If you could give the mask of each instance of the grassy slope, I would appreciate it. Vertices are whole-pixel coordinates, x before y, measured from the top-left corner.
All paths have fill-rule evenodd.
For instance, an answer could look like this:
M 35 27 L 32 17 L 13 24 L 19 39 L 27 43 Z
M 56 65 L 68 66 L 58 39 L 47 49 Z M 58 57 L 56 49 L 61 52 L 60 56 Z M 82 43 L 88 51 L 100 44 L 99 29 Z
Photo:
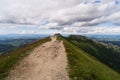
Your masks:
M 27 55 L 28 55 L 29 52 L 36 47 L 48 41 L 50 41 L 50 38 L 48 37 L 37 41 L 33 43 L 20 48 L 16 50 L 5 55 L 1 55 L 0 58 L 0 80 L 4 80 L 5 77 L 9 74 L 9 70 L 20 60 Z
M 70 42 L 64 38 L 60 37 L 59 38 L 59 39 L 64 41 L 64 46 L 65 46 L 68 58 L 68 64 L 69 62 L 68 66 L 69 78 L 70 76 L 71 80 L 120 80 L 120 76 L 119 73 L 116 72 L 107 66 L 96 59 L 92 56 L 85 52 L 81 49 L 74 45 Z
M 107 48 L 107 47 L 103 45 L 98 42 L 95 42 L 91 40 L 86 38 L 87 37 L 81 36 L 69 36 L 71 37 L 67 38 L 69 41 L 81 49 L 93 56 L 97 59 L 103 63 L 107 65 L 116 71 L 120 73 L 120 52 L 118 52 L 111 47 L 112 48 Z

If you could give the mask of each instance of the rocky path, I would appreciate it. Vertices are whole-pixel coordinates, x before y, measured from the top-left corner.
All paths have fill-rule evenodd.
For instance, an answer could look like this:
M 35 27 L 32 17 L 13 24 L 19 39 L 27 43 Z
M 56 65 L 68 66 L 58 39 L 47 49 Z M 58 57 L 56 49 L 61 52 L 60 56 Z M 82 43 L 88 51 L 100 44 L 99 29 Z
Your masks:
M 66 68 L 67 68 L 67 57 L 66 55 L 64 46 L 62 41 L 57 41 L 55 36 L 53 36 L 52 38 L 51 36 L 51 41 L 49 42 L 47 42 L 40 46 L 36 48 L 31 52 L 29 56 L 25 57 L 13 70 L 11 70 L 10 74 L 6 80 L 69 80 Z

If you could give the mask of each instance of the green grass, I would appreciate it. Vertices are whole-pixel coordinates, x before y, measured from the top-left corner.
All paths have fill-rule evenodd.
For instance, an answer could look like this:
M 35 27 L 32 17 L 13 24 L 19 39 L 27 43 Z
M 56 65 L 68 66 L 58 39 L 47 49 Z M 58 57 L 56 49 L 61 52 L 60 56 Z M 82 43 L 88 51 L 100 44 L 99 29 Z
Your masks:
M 91 40 L 84 37 L 84 41 L 81 37 L 82 36 L 77 36 L 77 39 L 76 36 L 72 36 L 72 38 L 70 35 L 70 37 L 66 39 L 78 47 L 86 52 L 92 56 L 93 56 L 97 59 L 103 63 L 107 65 L 116 71 L 120 73 L 120 52 L 119 52 L 113 48 L 112 47 L 110 48 L 111 47 L 107 48 L 107 47 L 103 45 L 98 42 L 97 43 Z
M 18 61 L 19 61 L 29 54 L 29 52 L 35 48 L 36 47 L 48 41 L 50 41 L 50 38 L 48 37 L 37 41 L 33 43 L 22 47 L 16 50 L 11 52 L 4 55 L 1 55 L 0 58 L 0 80 L 4 80 L 6 76 L 7 77 L 8 76 L 10 69 L 12 69 Z
M 59 40 L 63 40 L 64 42 L 64 47 L 65 45 L 68 61 L 68 66 L 67 71 L 68 69 L 69 76 L 71 80 L 120 80 L 120 74 L 113 70 L 112 68 L 108 67 L 109 66 L 103 63 L 103 62 L 98 59 L 98 57 L 94 56 L 93 55 L 89 53 L 88 51 L 93 51 L 90 53 L 99 52 L 99 51 L 95 46 L 89 45 L 91 44 L 84 44 L 86 43 L 86 40 L 83 36 L 82 38 L 83 42 L 80 43 L 79 41 L 75 40 L 70 40 L 63 37 L 59 35 L 58 38 Z M 48 38 L 42 39 L 33 43 L 29 45 L 27 45 L 5 55 L 0 56 L 0 80 L 4 80 L 5 77 L 8 76 L 10 69 L 14 67 L 18 62 L 19 61 L 29 54 L 29 52 L 35 48 L 36 47 L 50 40 L 49 36 Z M 107 58 L 107 57 L 103 55 L 105 54 L 102 54 L 103 58 Z M 101 54 L 95 53 L 96 55 L 100 55 Z M 92 45 L 93 44 L 92 41 L 90 41 L 91 43 Z M 88 52 L 85 49 L 86 49 L 87 48 Z M 89 49 L 88 47 L 87 46 L 89 46 Z M 89 42 L 88 40 L 87 42 Z M 81 46 L 83 47 L 80 47 Z
M 72 80 L 120 80 L 120 74 L 116 72 L 112 69 L 106 65 L 102 63 L 93 56 L 90 55 L 90 54 L 79 48 L 73 44 L 68 40 L 67 40 L 63 37 L 60 36 L 57 38 L 64 41 L 64 46 L 65 46 L 68 59 L 68 70 L 69 76 L 71 79 Z

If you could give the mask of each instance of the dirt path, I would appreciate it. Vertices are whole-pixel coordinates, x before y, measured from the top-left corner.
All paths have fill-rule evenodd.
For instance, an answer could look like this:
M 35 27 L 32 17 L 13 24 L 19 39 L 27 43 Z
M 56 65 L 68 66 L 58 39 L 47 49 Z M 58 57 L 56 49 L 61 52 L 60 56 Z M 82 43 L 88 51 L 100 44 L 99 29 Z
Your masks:
M 42 45 L 36 48 L 32 51 L 30 55 L 23 59 L 18 66 L 14 67 L 16 68 L 12 70 L 9 76 L 6 80 L 69 80 L 68 75 L 66 70 L 67 64 L 67 59 L 64 46 L 63 47 L 63 43 L 62 41 L 58 41 L 57 42 L 56 37 L 51 37 L 52 40 L 49 42 L 45 43 Z

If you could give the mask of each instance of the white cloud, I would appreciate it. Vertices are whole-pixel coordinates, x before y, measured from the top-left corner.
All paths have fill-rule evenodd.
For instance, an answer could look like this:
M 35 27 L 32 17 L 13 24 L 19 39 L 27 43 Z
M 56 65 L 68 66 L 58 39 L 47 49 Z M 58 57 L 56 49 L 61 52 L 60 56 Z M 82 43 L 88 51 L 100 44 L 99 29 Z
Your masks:
M 60 31 L 65 33 L 72 34 L 70 33 L 78 34 L 86 34 L 84 33 L 91 34 L 120 34 L 120 27 L 109 27 L 109 28 L 106 26 L 99 27 L 101 26 L 97 27 L 95 26 L 91 27 L 92 26 L 88 27 L 81 27 L 77 28 L 79 27 L 74 27 L 68 28 L 68 27 L 63 29 L 63 30 Z
M 72 33 L 76 33 L 81 32 L 85 33 L 89 32 L 89 31 L 94 33 L 96 29 L 96 32 L 100 32 L 101 31 L 101 28 L 97 28 L 100 29 L 99 31 L 94 27 L 92 27 L 92 30 L 90 29 L 92 25 L 93 26 L 96 26 L 102 23 L 109 22 L 113 23 L 115 25 L 120 25 L 120 9 L 119 4 L 120 6 L 120 0 L 80 0 L 0 0 L 0 24 L 10 24 L 10 26 L 15 26 L 19 27 L 22 25 L 27 25 L 27 27 L 30 26 L 29 28 L 34 27 L 37 29 L 56 29 L 65 32 L 67 31 Z M 110 30 L 109 29 L 105 29 L 108 30 L 110 33 Z M 23 30 L 23 33 L 27 32 Z M 45 21 L 49 21 L 45 23 L 44 23 Z M 120 31 L 116 29 L 114 29 L 117 31 Z M 33 32 L 32 30 L 31 32 Z M 105 32 L 107 32 L 106 30 Z
M 69 25 L 77 23 L 81 24 L 81 26 L 88 26 L 99 24 L 106 21 L 110 21 L 109 20 L 105 18 L 108 17 L 117 12 L 120 10 L 116 4 L 114 3 L 116 2 L 109 2 L 107 3 L 98 3 L 100 4 L 90 3 L 86 4 L 82 3 L 79 4 L 70 8 L 68 8 L 61 10 L 56 14 L 52 17 L 51 17 L 52 19 L 50 20 L 57 22 L 61 25 L 66 25 L 71 24 Z

